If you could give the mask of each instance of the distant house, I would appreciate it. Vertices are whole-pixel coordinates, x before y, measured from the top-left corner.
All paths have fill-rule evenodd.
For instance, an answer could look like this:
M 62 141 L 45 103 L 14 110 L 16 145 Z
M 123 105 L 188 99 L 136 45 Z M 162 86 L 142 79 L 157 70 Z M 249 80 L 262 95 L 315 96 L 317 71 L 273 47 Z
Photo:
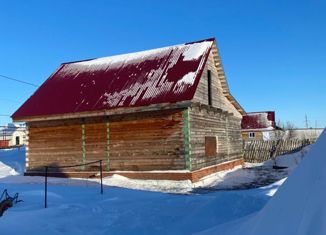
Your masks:
M 205 176 L 243 163 L 241 132 L 240 125 L 242 116 L 245 112 L 230 93 L 215 40 L 205 40 L 151 50 L 77 62 L 63 63 L 23 105 L 12 115 L 13 121 L 26 121 L 28 128 L 28 147 L 26 153 L 26 175 L 41 175 L 45 165 L 79 164 L 100 159 L 104 160 L 105 169 L 104 176 L 116 173 L 132 178 L 153 179 L 189 179 L 194 182 Z M 73 170 L 69 169 L 61 174 L 67 176 L 88 176 L 92 170 Z
M 276 126 L 275 119 L 275 112 L 273 111 L 267 111 L 263 112 L 253 112 L 247 113 L 243 116 L 241 124 L 241 128 L 242 136 L 243 140 L 247 141 L 256 140 L 276 140 L 282 138 L 283 134 L 284 134 L 283 130 L 279 127 Z
M 16 146 L 20 146 L 25 144 L 26 138 L 26 131 L 25 126 L 21 125 L 7 124 L 9 125 L 4 126 L 0 126 L 0 148 L 11 147 Z

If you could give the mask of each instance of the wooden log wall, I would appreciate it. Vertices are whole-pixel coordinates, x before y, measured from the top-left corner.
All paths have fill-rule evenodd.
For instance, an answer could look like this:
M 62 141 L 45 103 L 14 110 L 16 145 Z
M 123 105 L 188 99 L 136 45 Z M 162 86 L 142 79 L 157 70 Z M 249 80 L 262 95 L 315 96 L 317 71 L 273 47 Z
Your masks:
M 152 117 L 140 116 L 136 115 L 132 119 L 116 121 L 112 120 L 110 124 L 110 170 L 176 170 L 185 169 L 185 163 L 183 147 L 183 137 L 182 128 L 183 124 L 182 119 L 182 111 L 163 111 L 165 112 L 151 113 Z
M 309 140 L 303 140 L 295 139 L 293 140 L 272 140 L 268 141 L 258 140 L 248 142 L 244 142 L 244 158 L 246 162 L 251 162 L 256 163 L 263 162 L 268 160 L 272 157 L 272 153 L 275 149 L 274 157 L 276 157 L 284 154 L 293 152 L 301 150 L 304 147 L 310 144 L 311 144 Z
M 34 171 L 43 170 L 45 165 L 52 165 L 56 166 L 80 164 L 86 162 L 98 160 L 105 160 L 104 165 L 106 170 L 176 170 L 185 169 L 183 134 L 182 128 L 183 122 L 182 110 L 168 110 L 162 111 L 113 116 L 98 118 L 76 119 L 58 121 L 38 122 L 29 123 L 29 145 L 27 149 L 28 161 L 27 171 Z
M 81 143 L 82 130 L 81 125 L 74 123 L 70 125 L 52 126 L 37 127 L 34 125 L 30 125 L 28 134 L 29 140 L 27 150 L 28 166 L 27 170 L 44 170 L 44 166 L 49 165 L 58 166 L 76 164 L 80 164 L 82 159 L 82 141 Z
M 242 142 L 240 130 L 240 125 L 241 119 L 232 115 L 222 110 L 203 105 L 197 106 L 199 107 L 193 106 L 190 112 L 190 126 L 191 154 L 192 170 L 194 170 L 213 165 L 230 160 L 242 158 Z M 205 149 L 205 136 L 212 137 L 212 136 L 217 137 L 217 154 L 214 156 L 206 156 Z
M 229 160 L 237 159 L 242 157 L 242 142 L 240 125 L 242 116 L 230 101 L 225 96 L 219 73 L 215 64 L 213 53 L 211 51 L 207 62 L 193 99 L 194 104 L 200 103 L 199 108 L 194 105 L 190 112 L 190 121 L 191 159 L 191 169 L 194 170 L 213 165 Z M 205 136 L 211 137 L 213 136 L 217 137 L 218 153 L 214 156 L 206 156 L 205 149 Z M 208 70 L 210 70 L 211 76 L 211 97 L 212 104 L 208 106 Z

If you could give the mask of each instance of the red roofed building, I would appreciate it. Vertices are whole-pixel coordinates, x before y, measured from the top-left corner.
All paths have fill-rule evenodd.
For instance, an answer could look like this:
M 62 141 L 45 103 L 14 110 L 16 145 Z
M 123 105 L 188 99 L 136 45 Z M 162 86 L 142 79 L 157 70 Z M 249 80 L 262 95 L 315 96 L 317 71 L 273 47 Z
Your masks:
M 275 117 L 275 112 L 273 111 L 266 111 L 264 112 L 255 112 L 247 113 L 243 116 L 241 124 L 242 134 L 243 139 L 246 140 L 274 140 L 279 139 L 282 135 L 282 129 L 276 126 Z
M 26 174 L 31 175 L 41 174 L 45 165 L 61 165 L 78 164 L 100 159 L 105 161 L 105 175 L 117 173 L 129 177 L 137 178 L 188 179 L 195 181 L 206 175 L 222 169 L 229 168 L 242 163 L 242 150 L 240 126 L 241 118 L 245 112 L 230 93 L 226 80 L 218 50 L 214 38 L 200 41 L 140 52 L 62 64 L 22 106 L 12 115 L 13 121 L 23 121 L 27 123 L 29 139 L 26 162 Z M 94 170 L 86 168 L 78 171 L 74 170 L 59 173 L 66 176 L 91 175 Z

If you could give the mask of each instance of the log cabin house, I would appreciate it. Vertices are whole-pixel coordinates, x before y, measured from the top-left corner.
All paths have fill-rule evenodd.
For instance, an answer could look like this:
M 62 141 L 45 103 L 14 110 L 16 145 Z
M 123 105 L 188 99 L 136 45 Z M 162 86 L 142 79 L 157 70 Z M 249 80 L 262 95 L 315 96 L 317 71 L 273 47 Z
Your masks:
M 67 63 L 63 63 L 12 116 L 13 120 L 26 122 L 28 129 L 28 142 L 26 150 L 26 175 L 43 175 L 44 166 L 78 164 L 100 159 L 104 160 L 105 170 L 104 175 L 119 174 L 130 178 L 149 179 L 163 179 L 184 180 L 189 179 L 195 182 L 204 176 L 243 164 L 241 131 L 240 126 L 242 116 L 245 112 L 229 91 L 215 39 L 208 39 L 200 41 L 145 51 L 102 58 Z M 57 176 L 88 176 L 94 173 L 87 168 L 60 172 L 51 172 Z

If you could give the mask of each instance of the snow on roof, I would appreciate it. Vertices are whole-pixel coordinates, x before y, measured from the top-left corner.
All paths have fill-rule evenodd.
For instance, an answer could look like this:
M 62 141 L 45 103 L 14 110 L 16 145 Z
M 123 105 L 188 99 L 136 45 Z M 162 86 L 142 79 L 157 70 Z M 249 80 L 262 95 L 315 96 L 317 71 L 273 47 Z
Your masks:
M 175 103 L 192 99 L 196 89 L 206 61 L 209 53 L 215 39 L 208 39 L 206 40 L 172 46 L 139 52 L 113 56 L 77 62 L 67 63 L 62 64 L 52 76 L 47 80 L 43 84 L 12 116 L 15 119 L 26 117 L 54 115 L 68 113 L 105 110 L 122 107 L 126 107 L 147 106 L 152 104 L 167 103 Z
M 257 112 L 247 113 L 247 114 L 243 116 L 242 120 L 241 125 L 242 130 L 271 130 L 276 128 L 275 121 L 275 112 L 269 111 L 265 111 L 267 112 Z

